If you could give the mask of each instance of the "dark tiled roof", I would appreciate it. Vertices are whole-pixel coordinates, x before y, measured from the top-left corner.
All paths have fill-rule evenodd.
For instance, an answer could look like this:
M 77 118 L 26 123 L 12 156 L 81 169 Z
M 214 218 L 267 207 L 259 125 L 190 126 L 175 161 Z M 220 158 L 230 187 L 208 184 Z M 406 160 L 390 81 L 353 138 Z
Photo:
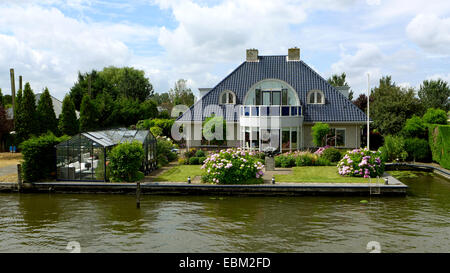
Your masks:
M 366 115 L 317 73 L 302 61 L 296 62 L 286 62 L 286 56 L 259 56 L 259 62 L 244 62 L 206 94 L 190 108 L 192 119 L 185 113 L 178 120 L 191 120 L 198 121 L 202 120 L 201 113 L 193 111 L 194 107 L 201 103 L 202 109 L 211 104 L 218 104 L 220 93 L 225 90 L 232 90 L 236 95 L 236 104 L 242 104 L 247 91 L 256 83 L 265 79 L 278 79 L 286 82 L 292 86 L 296 91 L 303 107 L 304 122 L 359 122 L 366 121 Z M 306 104 L 307 93 L 314 89 L 322 90 L 325 96 L 325 105 Z M 230 111 L 224 111 L 227 121 L 238 120 L 238 113 L 230 113 Z M 219 106 L 224 110 L 225 106 Z

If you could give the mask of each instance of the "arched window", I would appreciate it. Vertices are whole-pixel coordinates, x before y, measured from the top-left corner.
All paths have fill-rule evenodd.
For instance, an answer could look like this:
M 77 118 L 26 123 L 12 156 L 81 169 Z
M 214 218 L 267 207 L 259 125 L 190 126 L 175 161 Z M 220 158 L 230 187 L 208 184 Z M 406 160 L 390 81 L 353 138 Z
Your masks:
M 307 102 L 310 104 L 324 104 L 325 102 L 325 98 L 323 92 L 319 90 L 313 90 L 308 93 Z
M 219 98 L 219 103 L 222 104 L 235 104 L 236 102 L 236 98 L 235 94 L 231 91 L 229 90 L 227 90 L 222 92 Z

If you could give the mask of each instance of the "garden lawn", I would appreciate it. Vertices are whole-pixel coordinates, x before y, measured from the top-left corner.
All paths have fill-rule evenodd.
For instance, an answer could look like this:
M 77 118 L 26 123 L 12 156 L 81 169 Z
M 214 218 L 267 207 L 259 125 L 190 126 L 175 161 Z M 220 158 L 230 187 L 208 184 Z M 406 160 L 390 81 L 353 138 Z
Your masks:
M 186 182 L 188 177 L 190 176 L 192 180 L 193 180 L 195 176 L 200 176 L 203 174 L 203 170 L 201 168 L 202 165 L 178 165 L 164 172 L 154 179 L 154 181 L 160 181 L 181 182 Z
M 292 167 L 292 174 L 280 175 L 275 175 L 276 182 L 295 182 L 302 183 L 300 182 L 319 183 L 366 183 L 370 180 L 360 177 L 352 177 L 342 176 L 338 174 L 338 168 L 335 166 L 310 166 L 306 167 Z M 376 182 L 376 179 L 372 179 L 372 183 Z

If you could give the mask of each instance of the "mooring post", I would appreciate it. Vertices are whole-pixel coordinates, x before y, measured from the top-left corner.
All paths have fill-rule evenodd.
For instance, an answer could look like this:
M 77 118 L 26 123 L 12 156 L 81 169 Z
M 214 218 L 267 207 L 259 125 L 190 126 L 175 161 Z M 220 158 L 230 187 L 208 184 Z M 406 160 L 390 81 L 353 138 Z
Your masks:
M 139 210 L 140 206 L 140 195 L 141 191 L 140 182 L 137 182 L 136 187 L 136 206 Z
M 21 191 L 23 186 L 21 171 L 21 164 L 17 164 L 17 168 L 18 180 L 18 190 Z

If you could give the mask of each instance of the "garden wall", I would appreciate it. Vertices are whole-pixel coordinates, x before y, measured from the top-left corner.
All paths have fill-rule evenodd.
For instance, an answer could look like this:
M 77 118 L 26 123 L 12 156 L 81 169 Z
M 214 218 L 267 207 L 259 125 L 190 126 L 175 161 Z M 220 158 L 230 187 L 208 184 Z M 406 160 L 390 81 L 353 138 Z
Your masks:
M 438 125 L 434 124 L 429 126 L 429 142 L 430 148 L 432 152 L 432 157 L 433 161 L 437 162 L 443 167 L 450 170 L 450 125 Z

